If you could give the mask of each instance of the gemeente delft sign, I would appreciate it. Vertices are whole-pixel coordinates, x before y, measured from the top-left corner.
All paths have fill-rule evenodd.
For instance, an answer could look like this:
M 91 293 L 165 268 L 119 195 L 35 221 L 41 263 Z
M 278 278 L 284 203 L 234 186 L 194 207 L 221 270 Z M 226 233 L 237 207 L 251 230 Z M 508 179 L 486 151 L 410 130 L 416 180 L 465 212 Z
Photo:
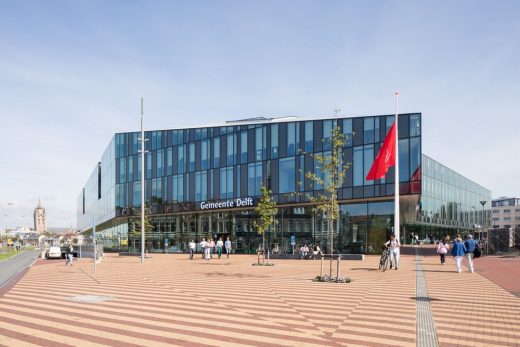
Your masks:
M 227 200 L 218 202 L 201 202 L 200 205 L 201 210 L 210 209 L 221 209 L 228 208 L 241 207 L 254 206 L 254 202 L 253 198 L 249 197 L 245 198 L 239 198 L 231 200 Z

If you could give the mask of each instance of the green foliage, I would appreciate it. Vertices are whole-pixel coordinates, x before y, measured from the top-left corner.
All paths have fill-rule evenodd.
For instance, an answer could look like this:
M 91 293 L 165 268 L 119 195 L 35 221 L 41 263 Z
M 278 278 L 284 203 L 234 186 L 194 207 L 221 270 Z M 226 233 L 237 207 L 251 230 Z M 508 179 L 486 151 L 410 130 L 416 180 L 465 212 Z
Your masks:
M 154 227 L 150 219 L 150 216 L 151 210 L 149 202 L 145 202 L 144 211 L 144 224 L 145 234 L 152 232 L 154 229 Z M 134 219 L 135 230 L 136 232 L 140 232 L 141 228 L 141 209 L 139 209 L 138 218 Z
M 320 282 L 339 283 L 349 283 L 352 281 L 351 278 L 347 277 L 332 277 L 328 275 L 325 275 L 321 276 L 317 276 L 312 280 L 315 282 Z
M 272 200 L 272 192 L 265 186 L 261 186 L 261 197 L 259 202 L 255 210 L 259 216 L 258 219 L 253 222 L 253 225 L 259 234 L 263 235 L 269 228 L 273 223 L 275 214 L 277 213 L 276 202 Z
M 350 167 L 350 163 L 345 163 L 343 159 L 343 147 L 346 142 L 346 135 L 342 133 L 341 128 L 336 127 L 331 130 L 330 142 L 331 151 L 325 154 L 309 154 L 318 164 L 321 171 L 321 175 L 311 172 L 306 172 L 306 177 L 322 187 L 322 191 L 316 196 L 310 198 L 315 205 L 315 210 L 320 211 L 328 216 L 330 221 L 336 220 L 339 215 L 339 205 L 337 201 L 338 191 L 342 186 L 346 172 Z

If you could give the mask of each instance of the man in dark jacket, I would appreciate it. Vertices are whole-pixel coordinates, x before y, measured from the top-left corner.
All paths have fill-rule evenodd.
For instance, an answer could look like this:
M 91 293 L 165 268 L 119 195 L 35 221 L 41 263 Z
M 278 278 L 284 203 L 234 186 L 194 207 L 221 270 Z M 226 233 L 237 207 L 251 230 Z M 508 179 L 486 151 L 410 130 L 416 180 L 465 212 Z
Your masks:
M 474 256 L 474 252 L 477 246 L 477 242 L 473 239 L 473 235 L 469 234 L 468 233 L 467 238 L 468 239 L 464 242 L 465 248 L 466 246 L 467 251 L 465 255 L 467 259 L 468 265 L 468 270 L 471 274 L 472 273 L 474 272 L 473 261 Z

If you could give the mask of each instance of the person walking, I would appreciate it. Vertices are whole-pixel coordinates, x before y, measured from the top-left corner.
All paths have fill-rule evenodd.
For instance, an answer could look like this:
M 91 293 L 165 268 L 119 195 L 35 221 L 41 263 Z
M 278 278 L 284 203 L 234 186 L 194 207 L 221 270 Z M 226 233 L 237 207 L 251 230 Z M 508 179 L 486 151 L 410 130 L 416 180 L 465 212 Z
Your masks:
M 452 250 L 451 252 L 453 257 L 455 257 L 457 272 L 461 273 L 462 260 L 464 256 L 467 251 L 466 247 L 462 241 L 460 235 L 457 235 L 453 245 Z
M 437 250 L 437 252 L 440 256 L 440 261 L 443 266 L 445 265 L 445 257 L 448 252 L 449 248 L 449 245 L 446 239 L 445 239 L 441 241 L 440 240 Z
M 190 258 L 188 259 L 193 260 L 195 250 L 196 246 L 196 245 L 193 239 L 189 242 L 189 250 Z
M 473 239 L 473 235 L 472 234 L 468 234 L 467 236 L 467 240 L 463 243 L 466 248 L 466 253 L 465 255 L 467 259 L 468 265 L 468 270 L 470 273 L 474 273 L 474 268 L 473 263 L 474 253 L 477 246 L 477 242 Z
M 210 253 L 211 251 L 210 242 L 204 241 L 204 258 L 205 260 L 209 260 L 211 259 L 211 255 Z
M 207 243 L 205 239 L 206 238 L 202 238 L 202 240 L 199 245 L 200 245 L 201 251 L 201 255 L 203 260 L 205 257 L 205 253 L 206 243 Z
M 227 257 L 228 259 L 231 252 L 231 242 L 228 236 L 225 242 L 225 249 Z
M 398 270 L 399 265 L 400 251 L 400 245 L 399 240 L 396 239 L 394 234 L 392 234 L 389 239 L 385 244 L 389 249 L 390 269 L 392 269 L 392 266 L 395 265 L 395 270 Z
M 216 244 L 216 248 L 218 257 L 220 260 L 222 253 L 223 244 L 222 238 L 219 238 L 219 239 Z
M 211 237 L 209 242 L 210 252 L 210 257 L 212 260 L 212 256 L 215 248 L 215 243 L 213 239 Z
M 66 266 L 73 266 L 73 247 L 71 243 L 69 241 L 69 243 L 67 247 L 66 257 L 67 256 Z

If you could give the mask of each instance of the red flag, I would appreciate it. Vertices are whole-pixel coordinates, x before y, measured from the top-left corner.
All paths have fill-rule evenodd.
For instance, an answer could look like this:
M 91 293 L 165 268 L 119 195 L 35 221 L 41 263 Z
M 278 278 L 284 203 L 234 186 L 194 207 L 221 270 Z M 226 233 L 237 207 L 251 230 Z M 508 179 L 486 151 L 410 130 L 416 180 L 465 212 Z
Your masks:
M 366 177 L 366 180 L 374 180 L 382 178 L 387 174 L 388 168 L 395 165 L 396 133 L 395 121 L 390 129 L 388 134 L 373 163 L 371 168 Z

